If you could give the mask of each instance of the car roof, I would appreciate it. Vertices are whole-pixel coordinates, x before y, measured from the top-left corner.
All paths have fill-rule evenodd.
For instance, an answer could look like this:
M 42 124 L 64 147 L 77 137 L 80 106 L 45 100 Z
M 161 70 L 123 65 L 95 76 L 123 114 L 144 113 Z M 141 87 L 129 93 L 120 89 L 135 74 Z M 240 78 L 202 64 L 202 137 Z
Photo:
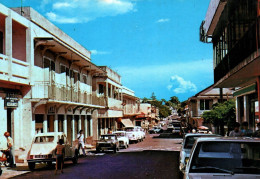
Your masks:
M 53 136 L 62 135 L 65 133 L 61 132 L 48 132 L 46 133 L 39 133 L 35 135 L 36 137 L 39 136 Z
M 256 142 L 256 143 L 260 142 L 260 138 L 244 137 L 209 137 L 205 138 L 201 137 L 203 138 L 199 138 L 198 137 L 197 142 L 212 142 L 210 141 L 219 142 Z
M 185 139 L 186 137 L 195 136 L 218 136 L 216 135 L 220 136 L 221 135 L 215 134 L 211 134 L 197 133 L 189 133 L 185 134 Z
M 121 132 L 125 133 L 127 131 L 115 131 L 112 133 L 123 133 Z
M 100 136 L 117 136 L 114 134 L 103 134 Z

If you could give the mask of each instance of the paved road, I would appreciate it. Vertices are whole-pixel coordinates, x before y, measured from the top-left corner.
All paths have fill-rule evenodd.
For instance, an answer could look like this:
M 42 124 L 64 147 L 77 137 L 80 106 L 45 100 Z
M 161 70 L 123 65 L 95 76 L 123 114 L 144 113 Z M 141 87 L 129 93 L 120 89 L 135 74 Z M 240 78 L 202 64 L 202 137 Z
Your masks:
M 110 179 L 115 179 L 142 178 L 156 178 L 160 179 L 175 178 L 179 178 L 178 166 L 179 154 L 178 150 L 180 146 L 180 139 L 157 139 L 151 138 L 154 136 L 148 134 L 146 139 L 142 142 L 137 144 L 131 144 L 129 148 L 120 150 L 117 154 L 108 153 L 96 155 L 95 154 L 89 155 L 85 158 L 80 158 L 78 164 L 74 165 L 69 161 L 65 163 L 64 174 L 60 174 L 54 175 L 54 167 L 50 168 L 45 167 L 41 167 L 30 173 L 16 177 L 17 178 L 68 178 L 73 179 L 71 178 Z

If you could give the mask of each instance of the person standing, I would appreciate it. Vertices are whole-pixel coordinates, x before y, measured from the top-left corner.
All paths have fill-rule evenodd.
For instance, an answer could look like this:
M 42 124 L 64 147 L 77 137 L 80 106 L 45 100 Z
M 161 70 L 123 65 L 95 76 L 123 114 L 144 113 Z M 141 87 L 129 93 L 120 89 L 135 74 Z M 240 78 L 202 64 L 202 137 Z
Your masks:
M 59 139 L 59 141 L 57 145 L 55 150 L 56 156 L 56 165 L 55 176 L 57 173 L 57 171 L 60 165 L 61 173 L 63 173 L 64 158 L 65 156 L 65 146 L 62 144 L 64 143 L 63 139 Z
M 260 137 L 260 122 L 256 124 L 258 125 L 257 126 L 258 130 L 255 131 L 252 136 L 255 137 Z
M 239 128 L 240 128 L 240 125 L 237 121 L 234 125 L 234 130 L 233 130 L 229 133 L 229 137 L 241 137 L 243 133 L 241 132 Z
M 10 133 L 9 132 L 5 132 L 4 135 L 6 137 L 7 141 L 7 150 L 6 155 L 8 156 L 9 160 L 9 167 L 13 168 L 14 167 L 16 166 L 14 158 L 14 153 L 13 140 L 10 136 Z
M 241 133 L 242 131 L 242 136 L 251 137 L 253 133 L 254 132 L 250 129 L 248 129 L 248 122 L 244 122 L 243 121 L 242 126 Z
M 84 137 L 83 130 L 80 130 L 78 136 L 77 134 L 78 144 L 78 151 L 79 153 L 81 148 L 82 150 L 82 152 L 84 156 L 86 156 L 84 148 Z

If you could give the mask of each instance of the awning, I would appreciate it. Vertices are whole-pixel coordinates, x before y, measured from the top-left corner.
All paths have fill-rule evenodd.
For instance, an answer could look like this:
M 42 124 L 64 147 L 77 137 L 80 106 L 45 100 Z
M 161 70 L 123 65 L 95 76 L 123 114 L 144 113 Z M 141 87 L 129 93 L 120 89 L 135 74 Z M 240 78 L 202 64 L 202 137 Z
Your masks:
M 122 119 L 121 121 L 125 127 L 134 127 L 134 126 L 130 119 Z

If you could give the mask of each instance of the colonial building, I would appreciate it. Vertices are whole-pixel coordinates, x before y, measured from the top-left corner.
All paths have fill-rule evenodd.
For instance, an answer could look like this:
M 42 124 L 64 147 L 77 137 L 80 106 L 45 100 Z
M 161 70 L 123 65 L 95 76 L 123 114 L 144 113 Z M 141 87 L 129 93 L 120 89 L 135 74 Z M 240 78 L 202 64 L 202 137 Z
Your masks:
M 14 146 L 17 154 L 20 153 L 23 158 L 25 158 L 33 137 L 37 132 L 53 132 L 62 131 L 67 134 L 68 140 L 71 144 L 76 137 L 79 130 L 83 129 L 86 137 L 91 136 L 97 139 L 98 116 L 97 109 L 101 109 L 105 108 L 105 102 L 104 97 L 97 95 L 97 91 L 92 89 L 92 79 L 95 74 L 106 73 L 90 61 L 90 52 L 67 35 L 30 7 L 23 8 L 22 16 L 19 8 L 15 9 L 10 9 L 0 4 L 0 96 L 0 111 L 1 115 L 0 122 L 0 131 L 3 133 L 8 130 L 14 140 Z
M 189 123 L 193 125 L 196 127 L 201 126 L 203 122 L 203 120 L 201 117 L 204 112 L 212 109 L 213 104 L 215 104 L 219 102 L 223 102 L 228 100 L 233 99 L 233 90 L 226 88 L 222 89 L 223 94 L 222 95 L 222 100 L 221 97 L 219 88 L 213 88 L 213 85 L 212 85 L 207 88 L 201 91 L 188 99 L 188 104 L 186 108 L 185 107 L 187 117 L 189 118 Z
M 259 56 L 260 34 L 259 27 L 260 29 L 260 17 L 259 0 L 211 0 L 209 6 L 206 16 L 205 21 L 203 21 L 200 28 L 201 36 L 201 41 L 206 42 L 212 42 L 214 51 L 213 57 L 214 67 L 214 88 L 236 88 L 234 95 L 236 99 L 237 121 L 241 122 L 245 121 L 249 122 L 249 127 L 254 130 L 256 129 L 256 125 L 259 121 L 260 82 L 260 60 Z

